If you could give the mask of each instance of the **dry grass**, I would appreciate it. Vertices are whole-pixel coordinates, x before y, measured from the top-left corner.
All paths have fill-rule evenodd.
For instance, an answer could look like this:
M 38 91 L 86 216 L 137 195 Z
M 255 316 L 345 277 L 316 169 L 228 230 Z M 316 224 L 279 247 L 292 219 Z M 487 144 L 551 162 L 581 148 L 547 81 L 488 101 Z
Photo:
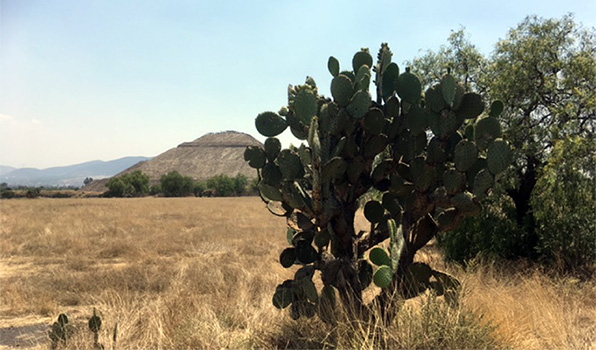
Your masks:
M 269 214 L 258 198 L 185 198 L 181 199 L 146 198 L 142 199 L 62 199 L 4 200 L 0 202 L 1 231 L 0 242 L 0 348 L 48 348 L 47 329 L 60 312 L 67 312 L 79 330 L 70 343 L 70 348 L 90 348 L 92 337 L 84 324 L 96 306 L 105 320 L 100 340 L 110 348 L 112 327 L 118 322 L 118 349 L 245 348 L 443 348 L 486 348 L 505 347 L 525 349 L 563 348 L 594 348 L 595 284 L 564 279 L 554 280 L 537 271 L 526 273 L 506 273 L 492 266 L 480 266 L 467 272 L 444 264 L 431 249 L 420 257 L 456 274 L 465 283 L 461 308 L 450 309 L 439 299 L 428 296 L 409 302 L 397 321 L 389 329 L 355 323 L 343 323 L 332 329 L 319 322 L 295 322 L 271 305 L 271 295 L 276 285 L 293 274 L 294 269 L 285 270 L 277 262 L 279 253 L 285 246 L 285 221 Z

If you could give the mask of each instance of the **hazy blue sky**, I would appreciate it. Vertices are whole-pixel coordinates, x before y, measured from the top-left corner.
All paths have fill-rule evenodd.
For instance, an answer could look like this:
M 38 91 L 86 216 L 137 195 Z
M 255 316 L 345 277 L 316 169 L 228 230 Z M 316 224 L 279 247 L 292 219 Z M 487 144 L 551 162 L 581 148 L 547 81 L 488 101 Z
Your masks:
M 260 139 L 254 127 L 254 116 L 265 110 L 277 111 L 286 101 L 287 84 L 302 84 L 307 75 L 313 76 L 326 96 L 331 77 L 326 68 L 327 58 L 332 55 L 349 68 L 353 54 L 362 47 L 369 47 L 375 54 L 381 42 L 388 42 L 394 53 L 394 60 L 399 64 L 445 43 L 450 31 L 465 27 L 473 43 L 485 54 L 489 54 L 494 44 L 529 14 L 545 17 L 560 17 L 569 12 L 575 13 L 575 21 L 596 27 L 596 0 L 482 1 L 336 1 L 314 0 L 290 1 L 157 1 L 75 0 L 69 1 L 1 0 L 0 113 L 0 164 L 18 167 L 47 167 L 73 164 L 97 159 L 110 160 L 125 156 L 155 156 L 183 142 L 193 140 L 209 132 L 235 130 L 249 133 Z M 287 131 L 282 138 L 287 144 L 292 138 Z

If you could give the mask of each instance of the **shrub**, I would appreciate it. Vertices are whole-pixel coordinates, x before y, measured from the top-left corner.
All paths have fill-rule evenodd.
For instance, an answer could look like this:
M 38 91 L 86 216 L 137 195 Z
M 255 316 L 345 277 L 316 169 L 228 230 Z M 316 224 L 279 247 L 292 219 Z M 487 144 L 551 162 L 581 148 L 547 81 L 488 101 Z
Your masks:
M 162 176 L 160 180 L 160 184 L 162 192 L 166 197 L 181 197 L 188 196 L 192 194 L 194 189 L 194 182 L 192 178 L 188 176 L 183 176 L 177 171 L 173 171 Z
M 4 199 L 9 199 L 14 198 L 16 197 L 16 193 L 13 190 L 9 189 L 5 189 L 0 192 L 0 197 Z
M 149 193 L 149 176 L 143 173 L 139 170 L 126 174 L 110 179 L 107 183 L 108 191 L 105 195 L 108 197 L 139 197 Z
M 557 142 L 546 165 L 533 193 L 532 203 L 538 227 L 539 242 L 538 251 L 543 260 L 555 263 L 561 270 L 573 270 L 585 267 L 591 269 L 596 265 L 596 208 L 595 195 L 596 153 L 593 140 L 576 137 L 571 137 Z

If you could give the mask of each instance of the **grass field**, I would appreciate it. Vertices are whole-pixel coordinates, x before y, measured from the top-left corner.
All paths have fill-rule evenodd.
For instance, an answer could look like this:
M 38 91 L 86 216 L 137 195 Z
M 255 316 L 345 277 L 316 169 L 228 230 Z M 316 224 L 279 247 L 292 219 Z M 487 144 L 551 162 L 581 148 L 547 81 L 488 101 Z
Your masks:
M 441 299 L 428 295 L 409 302 L 394 324 L 388 329 L 368 327 L 356 323 L 344 324 L 331 328 L 319 321 L 294 321 L 271 305 L 271 296 L 276 285 L 293 274 L 296 268 L 284 269 L 278 263 L 279 252 L 285 247 L 285 219 L 271 216 L 257 197 L 219 198 L 66 199 L 0 200 L 0 348 L 49 348 L 48 328 L 60 313 L 66 312 L 77 330 L 68 347 L 86 349 L 92 347 L 92 335 L 85 325 L 95 306 L 104 319 L 100 339 L 107 349 L 112 349 L 111 331 L 118 322 L 117 349 L 246 348 L 272 349 L 277 348 L 494 348 L 541 349 L 596 348 L 596 284 L 568 278 L 552 278 L 532 267 L 499 267 L 478 264 L 466 270 L 444 264 L 436 251 L 428 248 L 420 257 L 458 276 L 464 285 L 461 306 L 456 309 L 447 308 Z

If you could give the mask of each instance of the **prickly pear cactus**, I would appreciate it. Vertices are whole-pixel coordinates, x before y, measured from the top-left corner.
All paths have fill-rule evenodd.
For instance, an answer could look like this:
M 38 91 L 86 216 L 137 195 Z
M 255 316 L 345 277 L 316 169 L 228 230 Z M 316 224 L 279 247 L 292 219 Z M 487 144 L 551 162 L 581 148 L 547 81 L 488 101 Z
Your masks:
M 281 309 L 289 308 L 292 318 L 319 316 L 324 321 L 334 323 L 336 300 L 341 300 L 356 317 L 367 316 L 369 308 L 362 299 L 362 293 L 372 282 L 382 289 L 374 301 L 385 310 L 387 319 L 391 319 L 396 308 L 395 293 L 404 298 L 414 297 L 428 289 L 433 289 L 452 303 L 457 301 L 457 280 L 422 263 L 414 263 L 414 254 L 441 231 L 448 231 L 456 227 L 463 218 L 480 212 L 482 199 L 511 160 L 511 151 L 507 142 L 503 140 L 498 118 L 503 108 L 502 102 L 493 102 L 488 112 L 480 95 L 468 92 L 449 73 L 434 85 L 424 89 L 415 74 L 408 69 L 401 73 L 397 64 L 391 62 L 392 54 L 387 44 L 382 44 L 375 66 L 367 48 L 354 54 L 350 70 L 342 70 L 339 60 L 333 57 L 328 59 L 328 69 L 333 78 L 330 85 L 331 97 L 321 96 L 313 78 L 307 78 L 306 83 L 288 88 L 288 104 L 277 112 L 267 111 L 256 116 L 255 127 L 267 138 L 263 147 L 247 147 L 244 158 L 258 173 L 260 195 L 273 215 L 287 217 L 287 238 L 290 246 L 281 252 L 280 263 L 285 267 L 299 266 L 293 279 L 286 280 L 277 287 L 273 297 L 274 306 Z M 382 201 L 370 200 L 363 207 L 364 215 L 371 224 L 370 232 L 355 233 L 354 219 L 360 197 L 371 190 L 379 191 Z M 287 129 L 302 142 L 300 146 L 282 150 L 277 136 Z M 312 281 L 317 270 L 324 287 L 319 292 Z M 377 98 L 373 101 L 369 90 L 374 71 Z
M 104 350 L 104 346 L 99 342 L 99 332 L 101 328 L 102 324 L 102 320 L 100 316 L 98 314 L 96 308 L 94 308 L 93 311 L 93 316 L 89 318 L 88 325 L 90 331 L 94 333 L 94 349 L 100 350 Z
M 57 349 L 60 345 L 65 345 L 72 334 L 73 330 L 69 322 L 69 318 L 64 312 L 58 316 L 57 321 L 53 323 L 49 332 L 49 337 L 51 341 L 51 349 Z

